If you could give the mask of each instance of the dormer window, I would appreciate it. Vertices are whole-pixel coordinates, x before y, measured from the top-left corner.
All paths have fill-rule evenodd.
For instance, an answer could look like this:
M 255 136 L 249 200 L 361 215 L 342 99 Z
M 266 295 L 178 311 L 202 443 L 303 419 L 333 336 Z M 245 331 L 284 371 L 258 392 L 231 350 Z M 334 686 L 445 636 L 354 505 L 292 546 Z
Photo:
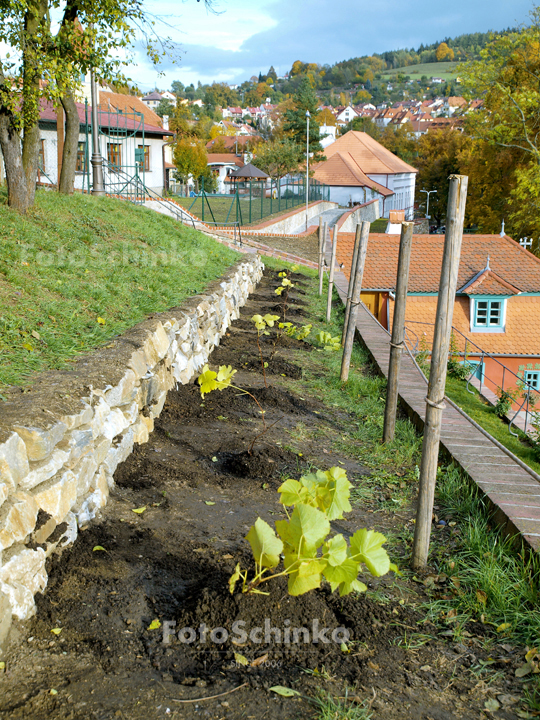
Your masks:
M 471 297 L 471 332 L 505 332 L 505 322 L 506 298 L 500 297 L 492 298 L 484 296 L 482 297 Z

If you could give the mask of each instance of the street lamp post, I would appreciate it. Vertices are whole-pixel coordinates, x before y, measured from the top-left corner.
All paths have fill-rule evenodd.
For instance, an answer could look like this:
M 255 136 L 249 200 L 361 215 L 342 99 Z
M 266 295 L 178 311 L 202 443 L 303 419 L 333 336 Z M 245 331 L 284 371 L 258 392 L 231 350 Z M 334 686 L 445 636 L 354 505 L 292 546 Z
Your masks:
M 305 185 L 306 197 L 306 232 L 308 229 L 308 215 L 309 193 L 309 141 L 310 119 L 310 114 L 309 110 L 306 111 L 307 127 L 306 155 L 306 181 Z
M 94 72 L 92 69 L 91 74 L 91 92 L 92 114 L 92 155 L 91 160 L 93 181 L 92 194 L 97 195 L 105 195 L 103 180 L 103 161 L 100 153 L 99 142 L 99 132 L 97 102 L 97 92 Z
M 430 194 L 435 193 L 437 193 L 437 190 L 435 190 L 427 191 L 423 189 L 420 191 L 426 193 L 427 197 L 426 216 L 426 217 L 429 221 L 430 218 L 429 211 L 429 200 Z

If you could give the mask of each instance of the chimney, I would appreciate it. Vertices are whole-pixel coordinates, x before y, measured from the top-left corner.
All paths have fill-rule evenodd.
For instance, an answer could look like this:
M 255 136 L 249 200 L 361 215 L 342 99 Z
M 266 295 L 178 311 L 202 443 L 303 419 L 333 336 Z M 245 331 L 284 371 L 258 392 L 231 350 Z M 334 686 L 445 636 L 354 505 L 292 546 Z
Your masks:
M 169 130 L 169 117 L 168 115 L 164 115 L 162 119 L 162 125 L 164 130 Z

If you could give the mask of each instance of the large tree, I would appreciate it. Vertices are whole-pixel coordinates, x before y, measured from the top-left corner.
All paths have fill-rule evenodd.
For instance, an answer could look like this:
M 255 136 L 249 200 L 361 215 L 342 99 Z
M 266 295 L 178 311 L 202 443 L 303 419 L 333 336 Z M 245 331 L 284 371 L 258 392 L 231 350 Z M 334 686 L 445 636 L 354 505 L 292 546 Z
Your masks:
M 255 162 L 257 167 L 265 172 L 274 180 L 278 180 L 284 176 L 297 170 L 299 165 L 299 156 L 301 152 L 299 148 L 295 142 L 289 139 L 282 140 L 274 140 L 260 145 L 257 150 Z
M 307 118 L 306 113 L 310 112 L 309 137 L 309 149 L 315 163 L 324 160 L 323 149 L 320 143 L 320 127 L 317 120 L 319 101 L 308 79 L 304 77 L 299 88 L 293 99 L 293 107 L 286 110 L 284 119 L 283 130 L 297 145 L 299 149 L 299 158 L 305 156 L 307 140 Z

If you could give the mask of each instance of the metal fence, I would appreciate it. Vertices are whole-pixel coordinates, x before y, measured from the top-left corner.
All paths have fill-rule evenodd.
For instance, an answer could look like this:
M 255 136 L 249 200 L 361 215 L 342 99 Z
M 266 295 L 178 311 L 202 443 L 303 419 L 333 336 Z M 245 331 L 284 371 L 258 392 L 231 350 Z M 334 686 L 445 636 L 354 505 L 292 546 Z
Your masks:
M 265 218 L 309 203 L 321 200 L 329 201 L 331 188 L 313 179 L 309 181 L 309 197 L 306 199 L 306 186 L 305 177 L 300 176 L 295 178 L 284 178 L 280 180 L 267 180 L 263 181 L 247 180 L 231 184 L 231 192 L 226 194 L 208 193 L 203 188 L 194 198 L 186 198 L 174 193 L 174 185 L 170 185 L 171 195 L 191 212 L 203 221 L 219 225 L 234 223 L 241 225 L 248 225 L 259 222 Z
M 534 377 L 529 379 L 525 373 L 519 374 L 510 369 L 496 357 L 473 342 L 457 328 L 452 327 L 452 339 L 449 360 L 464 366 L 464 378 L 468 392 L 474 395 L 471 385 L 481 393 L 486 390 L 491 391 L 495 397 L 507 403 L 509 409 L 506 415 L 509 421 L 508 429 L 512 435 L 518 436 L 513 427 L 536 439 L 538 434 L 536 426 L 540 420 L 540 371 L 530 371 Z M 418 359 L 431 354 L 431 340 L 434 324 L 420 321 L 407 321 L 405 342 L 412 355 Z

